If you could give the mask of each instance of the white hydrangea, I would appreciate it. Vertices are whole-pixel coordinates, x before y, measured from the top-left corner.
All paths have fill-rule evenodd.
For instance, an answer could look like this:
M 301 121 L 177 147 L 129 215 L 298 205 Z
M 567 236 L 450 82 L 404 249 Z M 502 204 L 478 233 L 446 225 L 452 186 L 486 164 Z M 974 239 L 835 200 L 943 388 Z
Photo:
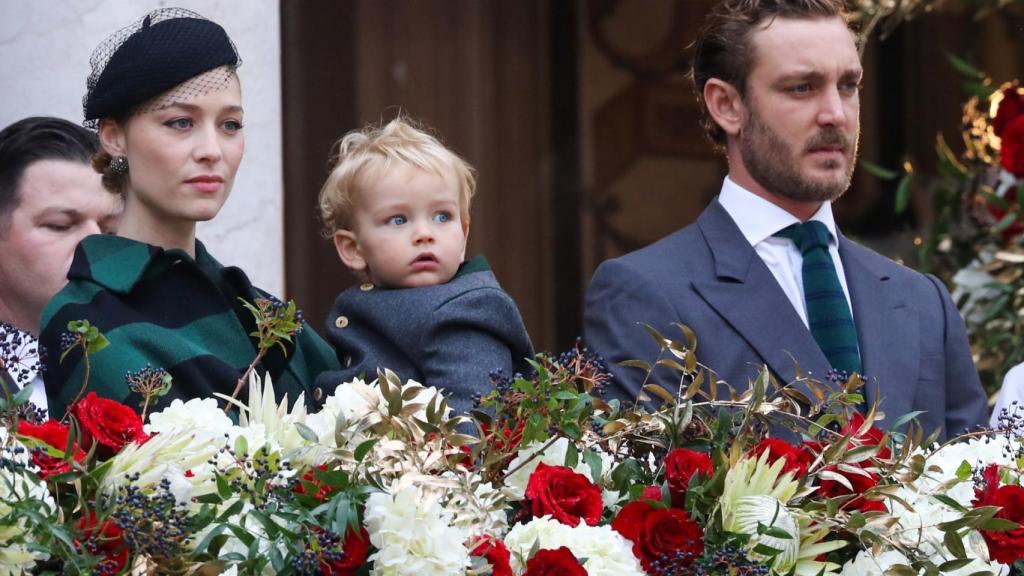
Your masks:
M 567 547 L 577 558 L 586 560 L 584 565 L 589 576 L 643 576 L 644 572 L 640 563 L 632 551 L 632 544 L 609 526 L 589 526 L 582 522 L 574 528 L 561 523 L 548 516 L 544 516 L 513 527 L 505 537 L 504 542 L 512 554 L 511 564 L 514 572 L 519 574 L 522 569 L 516 553 L 523 558 L 527 557 L 535 542 L 539 542 L 540 549 L 556 549 L 563 546 Z
M 533 458 L 544 447 L 544 443 L 534 443 L 519 450 L 516 457 L 509 463 L 508 470 L 516 470 L 506 478 L 505 482 L 514 500 L 520 500 L 525 497 L 525 493 L 530 477 L 541 462 L 551 466 L 564 466 L 566 453 L 570 442 L 567 438 L 559 438 L 538 456 Z M 593 482 L 600 484 L 601 479 L 593 479 L 589 465 L 580 459 L 573 471 L 585 476 Z M 602 453 L 602 476 L 611 472 L 611 459 Z M 524 466 L 519 467 L 521 463 L 532 457 Z
M 382 493 L 372 494 L 367 500 L 364 521 L 370 536 L 370 541 L 377 550 L 369 559 L 373 564 L 370 576 L 445 576 L 463 573 L 470 564 L 469 550 L 465 546 L 469 534 L 465 529 L 452 526 L 452 515 L 443 508 L 435 498 L 425 496 L 414 486 L 407 486 L 393 495 Z
M 214 441 L 223 440 L 235 425 L 218 404 L 217 400 L 213 398 L 196 398 L 185 402 L 179 399 L 174 399 L 167 408 L 149 415 L 149 423 L 145 425 L 144 430 L 149 434 L 162 434 L 185 433 L 193 434 L 198 438 Z
M 11 464 L 0 468 L 0 528 L 0 575 L 11 575 L 28 573 L 37 561 L 47 560 L 48 553 L 30 550 L 28 546 L 30 535 L 26 534 L 25 519 L 12 515 L 14 502 L 37 502 L 36 511 L 43 514 L 54 514 L 57 508 L 45 484 L 37 476 L 33 467 L 29 464 L 27 451 L 14 452 L 4 448 L 2 456 Z M 6 430 L 0 427 L 0 443 L 6 438 Z

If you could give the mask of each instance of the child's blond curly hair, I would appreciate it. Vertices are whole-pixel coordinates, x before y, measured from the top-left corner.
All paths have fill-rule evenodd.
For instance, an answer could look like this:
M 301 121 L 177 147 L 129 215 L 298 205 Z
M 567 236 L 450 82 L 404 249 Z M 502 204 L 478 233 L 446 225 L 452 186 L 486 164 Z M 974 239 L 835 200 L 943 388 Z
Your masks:
M 402 162 L 443 176 L 446 169 L 451 169 L 459 186 L 460 196 L 460 214 L 464 224 L 468 225 L 470 202 L 475 192 L 476 182 L 473 168 L 462 158 L 444 146 L 440 141 L 410 119 L 400 115 L 384 125 L 370 125 L 363 129 L 350 132 L 338 141 L 333 168 L 319 194 L 319 210 L 325 237 L 332 238 L 337 231 L 351 229 L 355 190 L 367 187 L 374 175 L 388 168 L 394 161 Z

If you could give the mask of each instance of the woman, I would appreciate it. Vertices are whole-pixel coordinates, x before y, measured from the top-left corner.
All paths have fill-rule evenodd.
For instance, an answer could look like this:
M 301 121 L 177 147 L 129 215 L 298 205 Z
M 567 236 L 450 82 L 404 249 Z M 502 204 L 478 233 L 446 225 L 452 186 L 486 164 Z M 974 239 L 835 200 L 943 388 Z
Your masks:
M 89 236 L 80 243 L 69 273 L 69 283 L 48 305 L 43 312 L 41 341 L 48 351 L 45 379 L 52 417 L 59 418 L 86 390 L 136 406 L 144 404 L 144 391 L 158 385 L 160 368 L 172 376 L 171 390 L 156 403 L 162 406 L 177 398 L 210 397 L 216 392 L 230 395 L 244 371 L 257 355 L 256 322 L 243 304 L 268 295 L 253 287 L 240 269 L 222 267 L 195 237 L 196 222 L 214 219 L 228 197 L 244 150 L 243 113 L 239 81 L 235 72 L 241 61 L 223 27 L 183 9 L 160 9 L 149 14 L 138 23 L 114 34 L 95 50 L 84 104 L 86 125 L 98 129 L 102 150 L 92 161 L 107 187 L 124 195 L 124 211 L 117 236 Z M 307 404 L 314 406 L 313 380 L 320 371 L 337 367 L 334 352 L 307 326 L 284 348 L 271 348 L 257 369 L 272 376 L 278 396 L 287 394 L 291 401 L 304 391 Z M 80 345 L 62 357 L 72 340 L 66 335 L 69 322 L 85 319 L 110 339 L 110 345 L 84 359 Z

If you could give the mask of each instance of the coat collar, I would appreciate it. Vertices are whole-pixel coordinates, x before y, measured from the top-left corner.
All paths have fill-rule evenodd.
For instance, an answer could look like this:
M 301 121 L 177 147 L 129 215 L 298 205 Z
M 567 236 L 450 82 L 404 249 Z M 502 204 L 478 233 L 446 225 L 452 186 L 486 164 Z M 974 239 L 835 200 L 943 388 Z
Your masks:
M 715 279 L 693 282 L 697 292 L 758 354 L 782 381 L 792 381 L 800 374 L 823 379 L 829 370 L 829 363 L 770 271 L 744 237 L 736 224 L 716 199 L 696 221 L 713 260 Z M 917 318 L 891 277 L 892 263 L 847 239 L 838 233 L 839 250 L 849 289 L 867 383 L 864 392 L 871 401 L 878 395 L 880 382 L 886 382 L 885 410 L 896 416 L 909 412 L 912 406 L 919 369 L 919 339 Z
M 168 250 L 126 238 L 112 235 L 92 235 L 83 239 L 77 248 L 72 265 L 68 273 L 68 278 L 74 280 L 88 280 L 116 293 L 130 293 L 140 280 L 151 274 L 157 274 L 167 267 L 179 262 L 187 262 L 198 268 L 205 269 L 220 269 L 220 265 L 207 251 L 202 243 L 197 238 L 195 259 L 180 249 Z

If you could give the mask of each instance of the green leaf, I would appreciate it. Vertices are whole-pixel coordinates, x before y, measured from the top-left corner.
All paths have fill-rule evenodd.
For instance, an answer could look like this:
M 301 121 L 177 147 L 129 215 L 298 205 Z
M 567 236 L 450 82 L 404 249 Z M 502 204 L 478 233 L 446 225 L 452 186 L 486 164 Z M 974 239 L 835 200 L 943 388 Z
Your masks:
M 295 424 L 298 431 L 301 437 L 309 442 L 314 443 L 314 444 L 319 442 L 318 434 L 305 424 L 300 422 L 296 422 Z
M 910 185 L 913 179 L 913 172 L 906 172 L 901 178 L 897 186 L 895 201 L 895 211 L 899 214 L 905 212 L 909 204 L 910 192 Z
M 575 442 L 568 442 L 564 460 L 564 466 L 571 469 L 575 469 L 579 462 L 579 453 Z
M 1018 523 L 1002 518 L 991 518 L 982 523 L 979 527 L 981 530 L 993 532 L 1003 532 L 1017 529 L 1021 527 Z
M 366 455 L 379 440 L 379 438 L 371 438 L 371 439 L 364 441 L 358 445 L 353 455 L 357 462 L 362 462 Z
M 232 493 L 232 491 L 229 484 L 224 476 L 220 474 L 216 474 L 216 478 L 217 492 L 220 497 L 224 499 L 228 498 Z
M 966 558 L 967 554 L 961 537 L 956 530 L 949 530 L 944 533 L 943 542 L 948 551 L 956 558 L 961 559 Z
M 947 52 L 946 57 L 955 69 L 967 77 L 982 80 L 986 78 L 986 75 L 975 66 L 964 59 L 959 57 L 954 54 Z
M 995 224 L 992 229 L 994 233 L 1001 233 L 1011 226 L 1015 222 L 1017 221 L 1018 216 L 1016 212 L 1009 212 L 1002 217 L 1000 221 Z
M 885 168 L 877 164 L 867 160 L 861 159 L 860 164 L 865 171 L 883 180 L 893 180 L 900 176 L 900 172 Z

